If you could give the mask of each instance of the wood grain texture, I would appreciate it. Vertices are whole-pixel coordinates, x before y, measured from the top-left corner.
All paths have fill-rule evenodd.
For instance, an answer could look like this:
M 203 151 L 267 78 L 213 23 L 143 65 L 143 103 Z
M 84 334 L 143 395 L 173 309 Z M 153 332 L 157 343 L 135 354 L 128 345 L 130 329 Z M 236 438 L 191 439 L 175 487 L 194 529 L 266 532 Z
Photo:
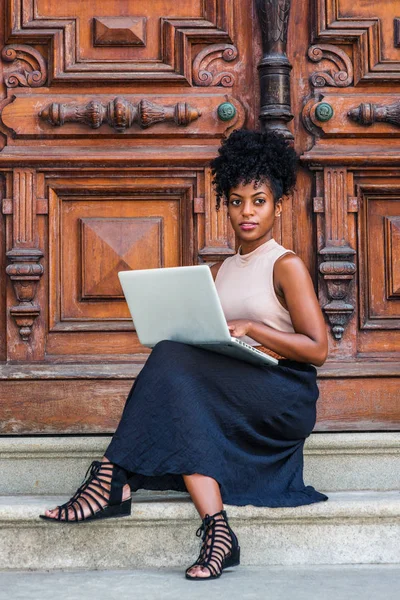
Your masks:
M 130 38 L 142 39 L 143 33 L 134 31 L 129 35 L 130 28 L 124 27 L 118 34 L 110 32 L 112 21 L 120 18 L 127 10 L 126 2 L 121 0 L 101 5 L 107 14 L 103 16 L 98 13 L 99 6 L 77 0 L 61 3 L 56 0 L 12 0 L 9 15 L 13 39 L 18 41 L 27 38 L 33 43 L 46 40 L 51 55 L 49 81 L 66 81 L 75 82 L 87 80 L 109 82 L 139 81 L 189 84 L 191 80 L 191 45 L 199 41 L 207 43 L 230 43 L 233 32 L 232 12 L 229 0 L 207 0 L 200 2 L 193 0 L 181 0 L 178 4 L 173 0 L 153 0 L 140 7 L 141 17 L 146 19 L 146 44 L 131 46 L 124 44 L 100 45 L 93 42 L 92 18 L 98 18 L 107 24 L 108 33 L 100 25 L 100 32 L 95 31 L 95 39 L 118 40 Z M 136 15 L 126 15 L 128 20 Z
M 11 311 L 18 304 L 10 276 L 0 290 L 0 338 L 1 418 L 7 433 L 111 433 L 117 422 L 128 389 L 150 352 L 140 344 L 118 288 L 117 269 L 141 266 L 212 263 L 232 255 L 239 245 L 227 220 L 225 207 L 217 214 L 208 163 L 216 155 L 220 140 L 238 126 L 256 127 L 262 101 L 256 70 L 268 44 L 282 44 L 284 16 L 262 37 L 256 17 L 256 0 L 233 2 L 226 0 L 153 0 L 128 11 L 126 2 L 85 3 L 75 0 L 64 4 L 54 0 L 11 0 L 0 0 L 6 30 L 0 34 L 1 47 L 19 44 L 35 49 L 48 69 L 46 86 L 7 85 L 4 78 L 0 101 L 0 175 L 4 182 L 0 236 L 0 265 L 4 277 L 7 253 L 18 245 L 41 252 L 44 275 L 37 284 L 34 302 L 40 309 L 28 341 L 23 341 Z M 340 301 L 353 307 L 340 340 L 329 335 L 329 360 L 318 372 L 321 391 L 316 430 L 399 429 L 398 399 L 400 330 L 398 309 L 399 127 L 386 121 L 366 126 L 352 120 L 347 113 L 363 104 L 389 106 L 399 102 L 400 58 L 394 35 L 395 1 L 380 3 L 344 0 L 312 0 L 291 3 L 286 52 L 292 70 L 290 102 L 293 120 L 286 123 L 302 161 L 294 194 L 284 200 L 282 217 L 274 229 L 275 240 L 296 251 L 309 269 L 322 307 Z M 188 104 L 201 112 L 201 117 L 182 127 L 172 120 L 158 121 L 148 128 L 129 121 L 128 103 L 136 109 L 143 100 L 167 108 Z M 112 123 L 98 121 L 95 109 L 86 115 L 58 126 L 38 117 L 50 104 L 85 107 L 92 102 L 115 111 Z M 44 71 L 31 53 L 30 65 L 22 60 L 1 61 L 7 75 Z M 128 45 L 130 19 L 146 19 L 146 45 Z M 236 107 L 236 118 L 224 123 L 218 117 L 218 106 L 227 100 Z M 328 122 L 317 121 L 316 108 L 322 101 L 331 105 L 334 113 Z M 93 42 L 94 18 L 107 24 L 102 45 Z M 21 198 L 32 199 L 14 206 L 20 171 L 26 174 Z M 309 46 L 324 48 L 317 63 L 306 57 Z M 207 71 L 205 86 L 197 84 L 194 75 Z M 231 60 L 224 60 L 223 48 L 234 48 Z M 319 73 L 324 76 L 323 87 L 312 85 Z
M 388 0 L 384 2 L 368 2 L 349 0 L 312 0 L 313 28 L 313 38 L 323 42 L 341 44 L 345 43 L 351 45 L 353 57 L 354 75 L 354 83 L 383 82 L 400 82 L 400 60 L 395 41 L 393 20 L 398 10 L 397 0 Z
M 146 46 L 146 17 L 113 16 L 115 17 L 94 17 L 92 25 L 93 29 L 93 46 Z
M 400 189 L 394 185 L 388 189 L 387 182 L 380 181 L 381 185 L 377 182 L 370 186 L 361 184 L 359 190 L 361 201 L 361 211 L 359 223 L 360 253 L 360 263 L 362 276 L 360 280 L 360 328 L 376 330 L 400 330 L 400 297 L 393 287 L 394 281 L 398 281 L 398 247 L 400 215 Z

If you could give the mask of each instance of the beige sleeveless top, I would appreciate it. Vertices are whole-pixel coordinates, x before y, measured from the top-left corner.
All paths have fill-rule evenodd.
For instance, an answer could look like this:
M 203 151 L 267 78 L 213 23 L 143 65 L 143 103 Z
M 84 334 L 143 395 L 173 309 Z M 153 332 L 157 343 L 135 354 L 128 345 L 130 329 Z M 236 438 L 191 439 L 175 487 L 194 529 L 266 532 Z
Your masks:
M 283 247 L 272 238 L 251 252 L 244 255 L 240 255 L 241 247 L 235 255 L 225 259 L 218 271 L 215 283 L 226 320 L 241 319 L 247 319 L 261 322 L 277 330 L 288 332 L 294 332 L 289 312 L 280 303 L 275 293 L 273 281 L 273 271 L 275 261 L 284 254 L 294 252 Z M 253 346 L 257 346 L 261 343 L 248 336 L 237 338 Z

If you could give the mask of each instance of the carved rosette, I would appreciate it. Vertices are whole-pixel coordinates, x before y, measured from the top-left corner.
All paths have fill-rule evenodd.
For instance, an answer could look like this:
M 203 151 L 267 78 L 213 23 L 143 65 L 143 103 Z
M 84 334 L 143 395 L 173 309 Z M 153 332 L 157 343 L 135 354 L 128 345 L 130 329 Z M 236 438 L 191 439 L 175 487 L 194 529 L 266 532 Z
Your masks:
M 233 73 L 226 71 L 219 72 L 210 67 L 220 58 L 226 62 L 230 62 L 236 59 L 238 55 L 237 48 L 230 44 L 214 44 L 207 47 L 197 54 L 193 62 L 193 83 L 197 86 L 216 86 L 233 87 L 235 80 Z
M 4 62 L 17 62 L 17 69 L 5 74 L 4 81 L 6 87 L 11 88 L 20 86 L 27 87 L 39 87 L 45 84 L 47 77 L 47 70 L 45 61 L 40 53 L 34 48 L 27 45 L 13 44 L 4 47 L 1 52 L 1 57 Z
M 261 103 L 260 118 L 264 129 L 272 130 L 283 135 L 286 139 L 293 139 L 293 135 L 287 127 L 287 123 L 294 118 L 291 112 L 290 81 L 290 74 L 292 67 L 286 55 L 288 22 L 291 3 L 291 0 L 256 0 L 256 7 L 261 30 L 263 55 L 258 67 L 260 82 L 260 99 Z
M 18 305 L 11 307 L 10 312 L 16 323 L 19 328 L 21 338 L 25 341 L 29 339 L 34 321 L 40 313 L 40 307 L 33 303 L 36 293 L 38 283 L 44 271 L 43 267 L 39 262 L 43 255 L 41 251 L 37 249 L 15 248 L 6 253 L 10 263 L 6 269 L 6 273 L 11 279 L 16 297 L 19 303 Z
M 308 56 L 310 60 L 317 63 L 324 60 L 332 63 L 336 66 L 336 70 L 330 69 L 330 70 L 314 72 L 311 76 L 311 82 L 314 87 L 323 87 L 327 86 L 338 87 L 349 87 L 353 82 L 354 75 L 352 63 L 345 51 L 333 45 L 327 44 L 318 44 L 310 47 L 308 51 Z
M 389 105 L 379 105 L 371 103 L 361 103 L 357 108 L 351 109 L 348 113 L 348 117 L 352 120 L 360 124 L 360 125 L 369 126 L 377 122 L 385 122 L 392 125 L 400 127 L 400 100 Z
M 331 326 L 333 336 L 339 341 L 342 337 L 347 323 L 354 311 L 354 306 L 346 301 L 349 295 L 349 287 L 354 277 L 356 270 L 356 265 L 352 260 L 354 257 L 355 251 L 349 247 L 333 248 L 326 247 L 319 253 L 324 257 L 324 261 L 320 265 L 319 270 L 322 275 L 327 287 L 328 296 L 330 301 L 323 306 L 323 310 L 327 317 Z
M 53 126 L 61 126 L 68 122 L 82 123 L 94 129 L 99 128 L 102 124 L 106 123 L 117 131 L 122 133 L 136 123 L 142 128 L 146 128 L 160 122 L 173 122 L 178 126 L 186 126 L 201 116 L 201 112 L 197 109 L 184 102 L 178 103 L 172 106 L 162 106 L 145 99 L 141 100 L 136 106 L 122 97 L 117 97 L 105 105 L 99 100 L 93 100 L 85 105 L 52 103 L 40 112 L 39 116 Z

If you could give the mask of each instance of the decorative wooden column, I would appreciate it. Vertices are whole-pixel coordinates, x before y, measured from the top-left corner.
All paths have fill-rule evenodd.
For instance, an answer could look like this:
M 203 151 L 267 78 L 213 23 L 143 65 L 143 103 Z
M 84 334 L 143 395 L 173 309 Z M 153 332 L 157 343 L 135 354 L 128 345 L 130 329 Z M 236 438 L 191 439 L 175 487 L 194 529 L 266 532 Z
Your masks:
M 349 197 L 347 176 L 347 168 L 324 167 L 323 179 L 323 198 L 319 197 L 314 198 L 314 212 L 324 213 L 324 246 L 318 251 L 323 260 L 318 268 L 326 284 L 328 301 L 322 308 L 330 323 L 333 336 L 338 340 L 342 338 L 346 325 L 354 310 L 354 306 L 348 301 L 351 283 L 357 270 L 354 260 L 355 250 L 348 244 L 348 228 L 347 223 L 348 213 L 358 209 L 352 205 L 353 198 Z
M 12 230 L 13 246 L 11 250 L 6 253 L 10 262 L 5 271 L 11 279 L 18 304 L 11 307 L 10 312 L 19 328 L 21 337 L 24 341 L 28 341 L 31 334 L 32 326 L 36 318 L 40 313 L 40 308 L 34 302 L 38 283 L 43 273 L 43 267 L 39 262 L 43 255 L 38 248 L 38 243 L 36 227 L 36 172 L 31 169 L 15 169 L 13 173 L 13 196 L 12 201 L 6 199 L 3 203 L 3 212 L 13 214 L 13 226 Z
M 263 56 L 258 66 L 260 81 L 260 119 L 264 129 L 272 130 L 282 134 L 285 138 L 293 139 L 293 134 L 287 129 L 287 123 L 292 120 L 290 90 L 290 74 L 292 67 L 286 55 L 288 22 L 291 0 L 255 0 L 260 25 L 261 29 Z

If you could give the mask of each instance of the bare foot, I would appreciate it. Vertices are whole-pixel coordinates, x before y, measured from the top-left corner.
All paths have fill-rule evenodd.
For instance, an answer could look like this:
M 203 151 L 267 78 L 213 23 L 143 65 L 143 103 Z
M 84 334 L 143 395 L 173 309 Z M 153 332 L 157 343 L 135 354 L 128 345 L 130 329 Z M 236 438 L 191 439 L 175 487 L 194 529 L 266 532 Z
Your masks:
M 95 512 L 99 511 L 101 507 L 107 507 L 110 493 L 112 476 L 111 463 L 104 457 L 102 461 L 105 467 L 101 466 L 86 489 L 79 494 L 78 493 L 70 500 L 71 505 L 68 509 L 68 520 L 72 521 L 77 520 L 82 520 L 90 516 Z M 60 510 L 62 510 L 61 519 L 62 521 L 66 520 L 66 509 L 57 508 L 45 510 L 45 516 L 54 519 L 58 519 Z M 123 488 L 122 501 L 128 500 L 131 496 L 131 492 L 129 484 L 125 484 Z

